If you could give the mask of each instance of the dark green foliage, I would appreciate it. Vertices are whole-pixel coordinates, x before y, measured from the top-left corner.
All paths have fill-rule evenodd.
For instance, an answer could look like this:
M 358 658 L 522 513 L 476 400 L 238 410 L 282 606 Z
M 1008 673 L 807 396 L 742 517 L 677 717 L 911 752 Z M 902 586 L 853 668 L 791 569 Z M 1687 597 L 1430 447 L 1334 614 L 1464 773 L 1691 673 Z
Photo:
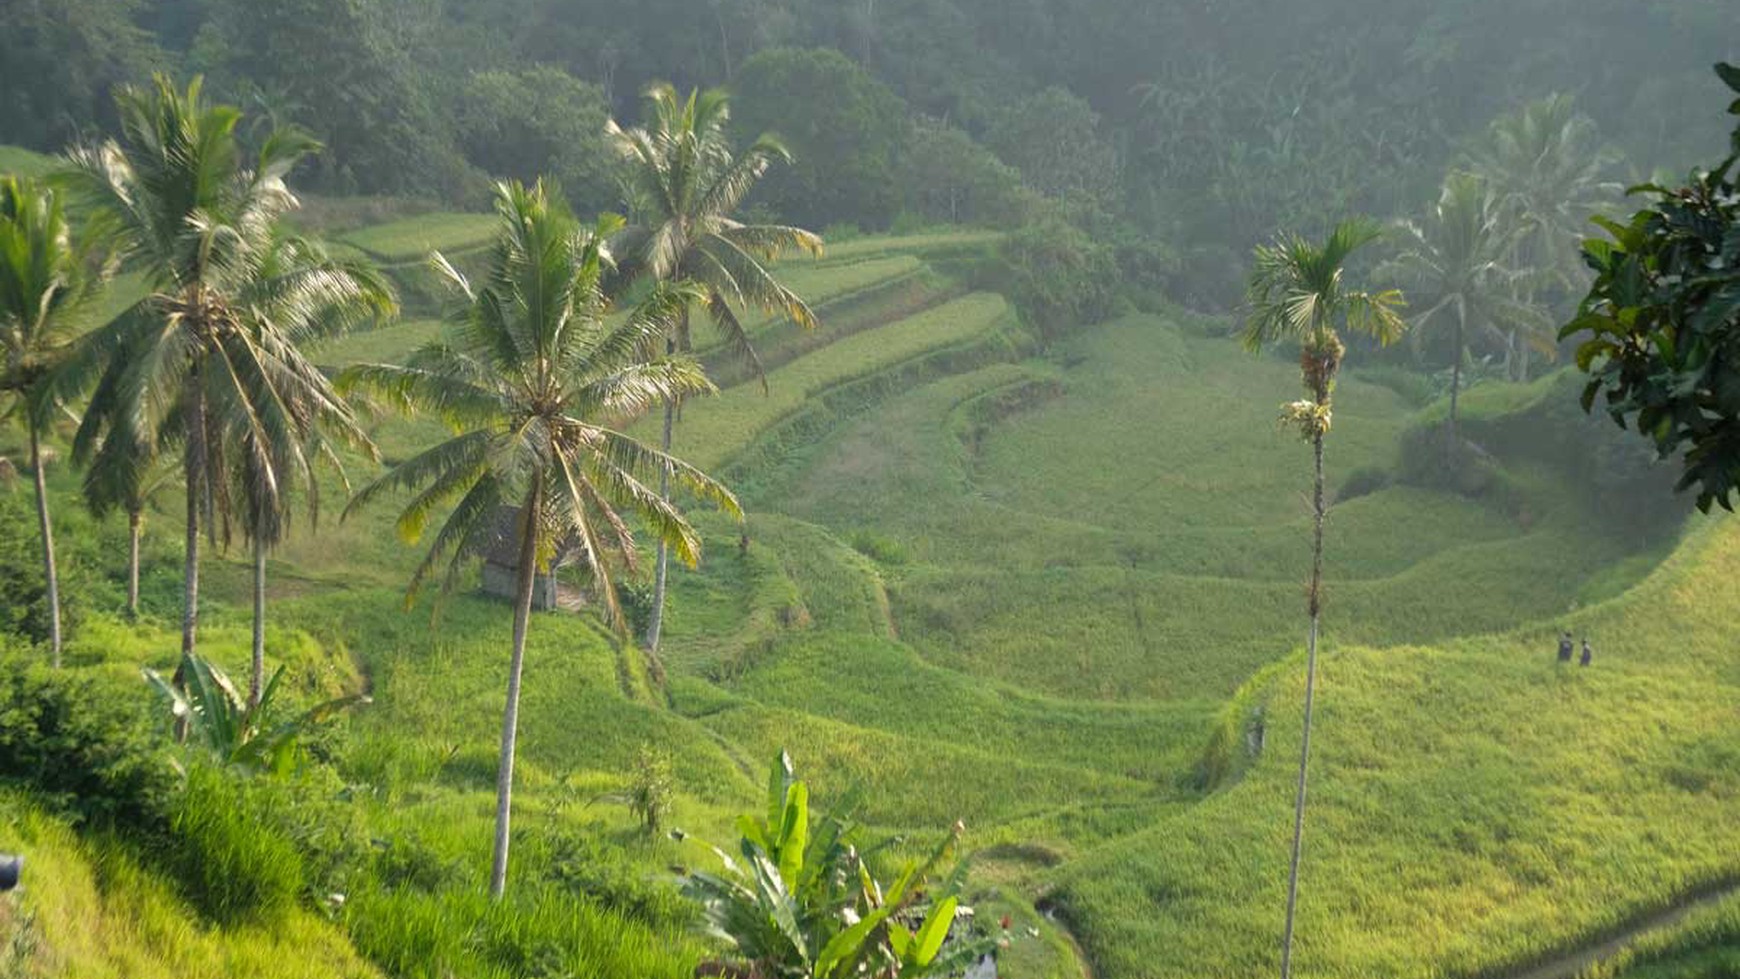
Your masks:
M 817 228 L 831 221 L 847 221 L 874 228 L 885 227 L 898 205 L 899 192 L 895 182 L 895 160 L 904 128 L 905 107 L 899 98 L 863 68 L 836 50 L 781 48 L 762 52 L 744 63 L 732 82 L 734 126 L 741 142 L 767 131 L 779 135 L 793 154 L 792 166 L 775 169 L 757 189 L 756 199 L 769 205 L 788 222 Z
M 1584 338 L 1577 350 L 1577 366 L 1592 375 L 1581 397 L 1585 410 L 1592 410 L 1600 397 L 1610 418 L 1652 439 L 1661 458 L 1680 457 L 1684 467 L 1677 489 L 1696 488 L 1699 508 L 1708 510 L 1713 503 L 1732 510 L 1731 496 L 1740 486 L 1740 172 L 1740 127 L 1735 128 L 1730 156 L 1680 189 L 1648 184 L 1636 190 L 1652 197 L 1655 204 L 1636 213 L 1627 224 L 1602 220 L 1613 240 L 1593 239 L 1585 244 L 1585 258 L 1598 275 L 1578 314 L 1560 336 Z M 1740 95 L 1740 68 L 1725 63 L 1716 70 L 1728 87 Z M 1740 118 L 1739 97 L 1728 110 Z
M 1562 371 L 1527 388 L 1493 390 L 1497 408 L 1477 400 L 1463 419 L 1459 448 L 1452 456 L 1445 453 L 1441 418 L 1436 409 L 1426 413 L 1401 435 L 1398 479 L 1403 482 L 1489 500 L 1504 509 L 1519 512 L 1521 493 L 1508 472 L 1545 463 L 1568 475 L 1581 496 L 1616 527 L 1650 535 L 1679 527 L 1691 503 L 1671 497 L 1675 467 L 1657 460 L 1645 442 L 1601 420 L 1588 418 L 1575 404 L 1575 373 Z
M 459 147 L 468 162 L 494 177 L 515 179 L 529 184 L 543 174 L 556 178 L 579 213 L 592 213 L 613 206 L 617 195 L 613 161 L 602 136 L 609 110 L 601 89 L 554 67 L 540 65 L 525 69 L 485 71 L 472 75 L 459 90 L 453 118 Z
M 26 482 L 21 480 L 10 490 L 0 486 L 0 632 L 43 643 L 50 635 L 50 616 L 41 553 L 41 543 L 35 531 L 36 520 Z M 69 633 L 74 631 L 83 611 L 82 591 L 70 586 L 77 567 L 66 552 L 76 545 L 62 527 L 60 561 L 65 592 L 61 597 L 63 625 Z
M 222 923 L 270 919 L 294 905 L 304 885 L 302 857 L 290 839 L 272 824 L 273 796 L 268 788 L 205 765 L 195 765 L 188 771 L 186 788 L 175 802 L 169 821 L 176 840 L 171 852 L 190 897 L 210 918 Z
M 916 215 L 930 222 L 945 222 L 1004 228 L 1019 227 L 1039 205 L 1032 191 L 1022 184 L 1021 174 L 959 129 L 941 120 L 920 117 L 909 126 L 896 169 L 904 213 Z
M 71 673 L 50 670 L 36 653 L 15 648 L 0 655 L 0 784 L 22 787 L 82 820 L 146 829 L 158 823 L 173 784 L 173 772 L 161 751 L 160 729 L 151 717 L 137 681 L 86 671 Z
M 1104 208 L 1116 205 L 1121 182 L 1116 151 L 1102 132 L 1101 118 L 1087 102 L 1066 89 L 1054 86 L 997 110 L 985 135 L 986 144 L 997 156 L 1020 172 L 1028 185 L 1049 197 Z
M 692 924 L 698 909 L 665 879 L 647 876 L 644 864 L 629 860 L 621 850 L 605 844 L 596 833 L 557 832 L 539 834 L 538 840 L 528 839 L 521 858 L 546 867 L 545 878 L 581 899 L 593 900 L 662 931 L 678 932 Z
M 264 110 L 261 115 L 275 124 L 296 123 L 314 132 L 326 151 L 309 165 L 316 183 L 335 192 L 436 192 L 459 200 L 475 196 L 483 187 L 454 150 L 448 126 L 442 121 L 436 87 L 422 77 L 418 59 L 428 54 L 404 48 L 402 26 L 395 24 L 395 9 L 380 0 L 287 0 L 270 4 L 220 3 L 211 5 L 211 14 L 190 59 L 232 95 L 251 93 Z
M 0 140 L 53 151 L 91 124 L 110 124 L 115 118 L 109 92 L 115 85 L 140 79 L 162 55 L 134 22 L 140 0 L 57 0 L 43 3 L 11 2 L 0 8 L 0 66 L 4 66 L 5 97 L 0 100 Z
M 1061 220 L 1053 219 L 1023 227 L 1002 242 L 994 259 L 987 264 L 988 284 L 1011 298 L 1024 317 L 1049 339 L 1074 329 L 1102 321 L 1112 314 L 1119 276 L 1117 263 L 1111 248 L 1092 239 L 1088 234 Z
M 1335 496 L 1336 502 L 1346 502 L 1372 493 L 1384 488 L 1391 483 L 1391 475 L 1387 470 L 1372 465 L 1352 470 L 1343 481 L 1339 490 Z

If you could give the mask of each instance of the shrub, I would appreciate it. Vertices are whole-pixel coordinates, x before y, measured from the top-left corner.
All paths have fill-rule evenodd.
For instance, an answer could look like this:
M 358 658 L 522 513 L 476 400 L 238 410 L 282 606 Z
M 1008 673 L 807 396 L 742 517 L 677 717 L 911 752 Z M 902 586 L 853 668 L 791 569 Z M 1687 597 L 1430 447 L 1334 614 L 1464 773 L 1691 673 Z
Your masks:
M 908 554 L 904 545 L 891 536 L 868 529 L 860 529 L 853 534 L 850 541 L 852 547 L 860 553 L 880 563 L 888 565 L 900 565 L 907 562 Z
M 79 819 L 147 827 L 159 824 L 173 784 L 173 772 L 161 756 L 158 732 L 149 718 L 148 700 L 137 684 L 107 674 L 52 671 L 25 653 L 0 656 L 0 783 L 25 787 L 51 806 Z
M 1391 480 L 1390 472 L 1380 467 L 1374 466 L 1364 466 L 1356 469 L 1349 473 L 1336 495 L 1336 501 L 1343 502 L 1371 494 L 1388 486 Z
M 626 578 L 617 582 L 617 597 L 631 635 L 645 635 L 649 623 L 654 600 L 654 589 L 650 583 L 643 580 Z
M 863 237 L 864 233 L 858 224 L 851 222 L 835 222 L 826 226 L 822 232 L 823 240 L 829 244 L 835 244 L 842 243 Z
M 595 835 L 560 832 L 545 835 L 548 849 L 546 877 L 573 895 L 595 900 L 603 906 L 639 920 L 656 929 L 679 930 L 693 922 L 697 907 L 666 881 L 648 876 L 644 865 L 632 862 L 620 852 L 604 845 Z
M 1031 224 L 1008 236 L 985 271 L 990 286 L 1010 297 L 1025 318 L 1047 338 L 1054 338 L 1074 328 L 1100 322 L 1111 316 L 1120 272 L 1111 248 L 1092 240 L 1087 234 L 1063 221 L 1053 219 Z
M 302 856 L 288 837 L 270 822 L 268 787 L 202 764 L 189 770 L 186 788 L 177 801 L 171 819 L 171 830 L 176 838 L 172 856 L 191 901 L 213 920 L 224 923 L 272 918 L 294 904 L 304 884 Z

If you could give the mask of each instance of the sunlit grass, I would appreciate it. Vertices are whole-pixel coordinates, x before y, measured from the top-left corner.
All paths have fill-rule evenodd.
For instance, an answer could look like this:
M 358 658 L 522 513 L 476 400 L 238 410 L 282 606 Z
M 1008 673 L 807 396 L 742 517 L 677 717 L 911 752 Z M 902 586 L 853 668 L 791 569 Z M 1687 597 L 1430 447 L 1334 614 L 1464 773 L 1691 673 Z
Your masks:
M 1011 310 L 1001 296 L 979 293 L 958 299 L 887 327 L 850 336 L 786 365 L 770 375 L 766 395 L 756 385 L 743 385 L 686 406 L 674 443 L 678 456 L 705 468 L 717 466 L 762 431 L 827 387 L 892 366 L 929 351 L 983 336 L 1009 320 Z M 654 429 L 650 421 L 644 424 L 643 434 Z
M 970 229 L 958 229 L 899 236 L 868 236 L 826 246 L 823 260 L 832 261 L 852 260 L 894 252 L 922 254 L 932 252 L 979 247 L 993 243 L 1003 237 L 999 232 Z
M 1549 630 L 1451 643 L 1448 648 L 1338 649 L 1324 663 L 1300 929 L 1301 970 L 1323 976 L 1477 974 L 1547 956 L 1740 870 L 1735 799 L 1740 793 L 1740 734 L 1733 726 L 1734 673 L 1728 627 L 1708 610 L 1739 601 L 1740 524 L 1723 520 L 1628 597 L 1571 616 L 1570 627 L 1593 635 L 1602 652 L 1591 670 L 1554 664 Z M 1239 784 L 1193 809 L 1062 872 L 1063 904 L 1098 964 L 1120 976 L 1254 975 L 1274 968 L 1299 713 L 1299 675 L 1290 672 L 1267 701 L 1265 751 Z
M 28 854 L 22 891 L 0 896 L 0 934 L 12 935 L 36 956 L 27 975 L 53 975 L 76 979 L 179 979 L 183 977 L 244 975 L 264 979 L 300 979 L 312 975 L 342 979 L 371 979 L 382 974 L 354 951 L 342 929 L 306 910 L 292 910 L 271 920 L 218 927 L 206 921 L 177 894 L 172 883 L 125 844 L 101 835 L 83 837 L 15 794 L 0 795 L 0 830 L 9 849 Z M 10 952 L 0 950 L 0 964 L 7 961 Z
M 499 221 L 496 215 L 442 212 L 416 216 L 347 232 L 338 237 L 339 242 L 355 247 L 381 260 L 392 262 L 406 262 L 420 259 L 433 250 L 458 252 L 480 247 L 488 242 Z
M 359 363 L 401 363 L 408 354 L 441 336 L 443 325 L 439 320 L 407 320 L 371 330 L 352 333 L 321 344 L 312 352 L 315 359 L 322 364 L 342 366 Z
M 842 312 L 801 338 L 771 317 L 752 324 L 772 363 L 769 397 L 749 382 L 684 407 L 677 454 L 736 479 L 749 510 L 748 525 L 705 512 L 702 569 L 675 573 L 663 655 L 671 687 L 652 691 L 640 656 L 584 614 L 540 613 L 532 619 L 521 720 L 511 909 L 483 901 L 511 626 L 508 604 L 479 596 L 469 568 L 454 595 L 405 610 L 403 586 L 421 550 L 398 539 L 391 500 L 337 520 L 344 487 L 328 479 L 318 531 L 301 523 L 269 561 L 269 661 L 290 663 L 305 696 L 366 685 L 375 702 L 346 721 L 329 748 L 351 812 L 382 845 L 335 925 L 299 916 L 291 939 L 354 961 L 341 936 L 396 976 L 523 975 L 520 948 L 547 947 L 547 966 L 581 974 L 687 976 L 703 953 L 663 877 L 702 851 L 638 838 L 627 813 L 597 797 L 624 784 L 645 746 L 671 753 L 679 796 L 674 824 L 705 839 L 728 840 L 734 815 L 755 805 L 768 757 L 787 747 L 824 802 L 863 788 L 868 825 L 925 839 L 965 818 L 981 909 L 1041 930 L 1001 963 L 1011 979 L 1081 978 L 1067 939 L 1034 905 L 1059 908 L 1102 979 L 1255 974 L 1273 971 L 1298 725 L 1310 453 L 1274 424 L 1277 405 L 1296 396 L 1297 366 L 1143 315 L 1084 331 L 1045 359 L 1023 359 L 1009 305 L 982 293 L 931 306 L 958 288 L 920 256 L 985 246 L 993 235 L 966 233 L 856 241 L 780 268 L 801 294 Z M 1336 504 L 1330 519 L 1325 659 L 1301 935 L 1301 974 L 1333 976 L 1490 974 L 1562 949 L 1725 875 L 1740 874 L 1732 611 L 1740 605 L 1740 525 L 1697 523 L 1685 542 L 1612 533 L 1554 457 L 1505 452 L 1507 502 L 1395 484 Z M 74 631 L 68 662 L 125 676 L 175 660 L 180 504 L 169 498 L 149 517 L 146 622 L 130 626 L 116 614 L 122 529 L 76 514 L 76 475 L 55 469 L 72 565 L 102 606 Z M 1349 378 L 1339 389 L 1330 486 L 1357 468 L 1394 469 L 1399 436 L 1441 408 L 1416 409 L 1392 389 Z M 248 563 L 235 547 L 206 561 L 204 646 L 228 667 L 246 663 Z M 433 215 L 346 236 L 395 261 L 476 243 L 475 215 Z M 1529 438 L 1530 411 L 1558 382 L 1480 386 L 1463 399 L 1469 421 Z M 419 320 L 335 340 L 314 351 L 320 364 L 397 359 L 440 332 L 439 322 Z M 383 457 L 402 460 L 442 435 L 437 421 L 370 420 Z M 1550 661 L 1559 626 L 1592 634 L 1597 668 L 1560 671 Z M 239 938 L 202 926 L 179 963 L 186 974 L 231 974 L 206 964 Z M 1225 780 L 1204 796 L 1204 758 L 1218 750 Z M 1253 709 L 1266 734 L 1263 752 L 1242 757 Z M 1707 960 L 1709 928 L 1670 948 Z M 250 941 L 240 956 L 289 957 L 280 943 Z M 18 527 L 30 532 L 24 490 L 14 487 Z M 184 933 L 138 936 L 147 951 Z M 379 470 L 349 459 L 353 484 Z M 82 976 L 134 974 L 102 964 Z

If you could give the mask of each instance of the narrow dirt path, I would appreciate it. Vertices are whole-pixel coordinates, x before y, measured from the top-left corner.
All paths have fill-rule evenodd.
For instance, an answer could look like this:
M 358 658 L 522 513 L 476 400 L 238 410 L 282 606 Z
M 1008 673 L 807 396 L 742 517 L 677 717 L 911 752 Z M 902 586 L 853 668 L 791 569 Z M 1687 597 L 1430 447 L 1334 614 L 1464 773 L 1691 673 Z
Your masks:
M 1638 918 L 1597 942 L 1560 955 L 1522 970 L 1504 974 L 1504 979 L 1574 979 L 1589 968 L 1612 957 L 1646 934 L 1673 926 L 1695 911 L 1740 894 L 1740 883 L 1731 883 L 1692 894 L 1669 908 Z

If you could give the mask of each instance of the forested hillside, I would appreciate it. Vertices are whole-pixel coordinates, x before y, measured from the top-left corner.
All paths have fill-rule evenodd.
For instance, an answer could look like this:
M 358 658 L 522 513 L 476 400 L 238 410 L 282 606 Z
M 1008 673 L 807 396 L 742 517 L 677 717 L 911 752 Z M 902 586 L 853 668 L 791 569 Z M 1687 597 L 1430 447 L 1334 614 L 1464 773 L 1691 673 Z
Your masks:
M 9 6 L 0 52 L 9 80 L 0 141 L 48 151 L 114 122 L 108 90 L 158 69 L 209 76 L 213 92 L 269 120 L 305 125 L 329 148 L 300 175 L 306 187 L 326 193 L 419 195 L 468 211 L 485 206 L 488 176 L 557 175 L 583 212 L 618 203 L 600 128 L 607 115 L 631 113 L 646 82 L 729 86 L 737 95 L 739 133 L 780 132 L 796 151 L 796 168 L 765 183 L 757 204 L 814 229 L 848 223 L 869 230 L 940 220 L 1014 227 L 1034 217 L 1027 191 L 1046 196 L 1102 244 L 1117 246 L 1123 274 L 1219 303 L 1236 296 L 1238 257 L 1275 227 L 1318 227 L 1349 211 L 1393 215 L 1430 196 L 1446 163 L 1463 154 L 1492 119 L 1530 100 L 1563 92 L 1595 123 L 1615 181 L 1682 170 L 1720 148 L 1721 114 L 1697 96 L 1711 62 L 1735 58 L 1740 14 L 1725 0 L 1460 2 L 1337 0 L 1298 5 L 1232 0 L 1193 4 L 1103 0 L 733 0 L 629 2 L 622 0 L 299 0 L 262 6 L 228 0 L 67 0 Z

